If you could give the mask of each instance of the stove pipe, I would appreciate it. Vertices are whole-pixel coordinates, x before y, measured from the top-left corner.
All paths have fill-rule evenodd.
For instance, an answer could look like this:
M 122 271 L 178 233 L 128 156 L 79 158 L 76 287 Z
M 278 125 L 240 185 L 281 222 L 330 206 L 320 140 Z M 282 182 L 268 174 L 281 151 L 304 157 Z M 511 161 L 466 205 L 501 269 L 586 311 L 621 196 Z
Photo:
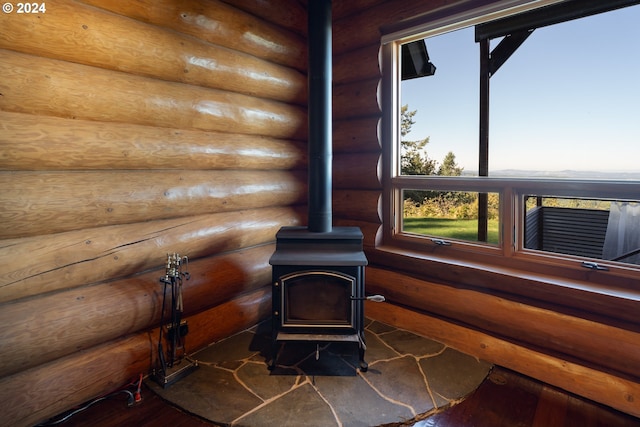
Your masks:
M 332 69 L 332 21 L 331 0 L 310 0 L 308 4 L 308 58 L 308 139 L 309 174 L 308 179 L 308 229 L 312 232 L 332 232 Z

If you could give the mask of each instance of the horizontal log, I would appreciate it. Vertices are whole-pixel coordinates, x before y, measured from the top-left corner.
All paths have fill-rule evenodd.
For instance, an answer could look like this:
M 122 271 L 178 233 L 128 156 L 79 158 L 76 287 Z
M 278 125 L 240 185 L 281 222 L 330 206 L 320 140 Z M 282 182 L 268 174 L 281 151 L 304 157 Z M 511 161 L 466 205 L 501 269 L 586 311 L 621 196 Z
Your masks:
M 161 255 L 175 252 L 189 256 L 192 260 L 272 242 L 279 227 L 299 225 L 303 219 L 304 211 L 287 208 L 266 208 L 254 210 L 230 212 L 123 225 L 83 229 L 76 231 L 25 238 L 0 241 L 0 265 L 4 266 L 0 276 L 0 303 L 59 290 L 68 289 L 88 284 L 119 279 L 162 266 L 164 262 Z
M 431 338 L 479 359 L 508 368 L 560 388 L 635 416 L 640 416 L 640 383 L 626 379 L 539 352 L 530 348 L 505 341 L 487 334 L 417 312 L 391 304 L 366 302 L 365 311 L 367 316 L 385 323 Z
M 353 14 L 358 14 L 365 10 L 373 7 L 387 0 L 353 0 L 346 2 L 333 2 L 332 6 L 333 18 L 335 20 L 344 18 L 349 16 Z
M 303 5 L 297 0 L 222 0 L 232 6 L 243 10 L 253 15 L 258 16 L 272 23 L 278 27 L 283 27 L 296 33 L 302 35 L 307 35 L 307 13 Z
M 351 220 L 361 221 L 375 223 L 379 223 L 381 216 L 381 192 L 372 190 L 363 191 L 345 190 L 337 190 L 333 192 L 333 211 L 336 219 Z
M 466 287 L 481 292 L 492 293 L 558 312 L 577 316 L 597 322 L 640 332 L 640 325 L 637 314 L 640 302 L 640 294 L 629 290 L 624 282 L 607 288 L 590 286 L 592 272 L 583 273 L 584 268 L 576 267 L 576 271 L 562 274 L 548 264 L 542 272 L 531 272 L 526 260 L 520 260 L 515 257 L 503 259 L 501 265 L 490 268 L 481 260 L 477 263 L 444 257 L 436 245 L 423 245 L 420 249 L 421 253 L 404 250 L 379 250 L 371 253 L 371 259 L 373 263 L 431 282 L 451 284 L 455 286 L 462 284 Z M 490 262 L 501 263 L 499 259 Z M 517 287 L 518 293 L 513 293 Z
M 164 128 L 126 124 L 66 119 L 0 111 L 0 170 L 44 170 L 147 169 L 200 169 L 204 170 L 247 169 L 279 170 L 286 169 L 305 169 L 307 162 L 306 144 L 261 136 Z
M 117 171 L 92 172 L 0 172 L 0 205 L 4 206 L 0 214 L 0 219 L 5 226 L 0 232 L 0 238 L 7 239 L 76 230 L 100 226 L 137 223 L 146 221 L 267 207 L 293 205 L 303 203 L 306 196 L 306 177 L 299 173 L 272 171 Z
M 165 80 L 241 93 L 258 97 L 306 105 L 306 76 L 299 71 L 243 53 L 211 44 L 173 31 L 150 25 L 68 0 L 58 0 L 52 13 L 23 15 L 22 19 L 0 18 L 0 47 L 30 54 Z
M 334 120 L 333 125 L 333 147 L 335 153 L 342 153 L 381 152 L 381 147 L 379 135 L 379 129 L 380 117 L 368 117 L 366 118 L 358 118 L 352 119 Z
M 288 139 L 303 139 L 306 135 L 306 110 L 300 107 L 243 95 L 120 73 L 89 66 L 31 56 L 0 49 L 0 73 L 3 77 L 0 83 L 0 110 L 50 116 L 111 122 L 117 122 L 184 129 L 198 129 L 257 135 Z
M 163 286 L 158 280 L 166 274 L 164 268 L 121 280 L 78 288 L 6 304 L 0 312 L 0 320 L 4 326 L 0 331 L 0 342 L 4 343 L 0 351 L 0 356 L 4 361 L 0 368 L 0 377 L 12 374 L 132 333 L 148 329 L 160 324 L 162 314 Z M 185 316 L 214 307 L 238 296 L 269 284 L 271 279 L 271 269 L 268 261 L 275 248 L 274 244 L 189 262 L 187 267 L 192 279 L 183 281 L 182 289 Z M 166 255 L 158 254 L 157 261 L 166 264 Z
M 83 351 L 79 351 L 49 363 L 0 379 L 0 397 L 5 406 L 0 426 L 31 426 L 92 399 L 110 392 L 142 373 L 147 374 L 153 365 L 156 354 L 158 331 L 154 330 L 141 332 Z M 190 329 L 187 339 L 187 351 L 192 352 L 211 343 L 253 326 L 268 316 L 271 307 L 270 286 L 241 296 L 187 319 Z
M 141 373 L 147 373 L 150 359 L 151 337 L 141 334 L 115 341 L 87 351 L 80 351 L 69 357 L 26 371 L 0 379 L 0 397 L 5 403 L 0 427 L 30 427 L 97 397 L 107 394 L 127 384 Z
M 366 252 L 374 249 L 381 243 L 382 223 L 375 223 L 360 221 L 340 219 L 339 218 L 334 221 L 334 226 L 352 226 L 359 227 L 363 234 L 363 245 Z
M 294 0 L 285 5 L 280 2 L 273 9 L 265 6 L 264 2 L 260 3 L 259 13 L 249 14 L 237 8 L 236 1 L 231 6 L 216 0 L 207 1 L 205 8 L 200 0 L 183 0 L 178 3 L 171 0 L 141 0 L 134 2 L 123 2 L 116 0 L 83 0 L 83 2 L 112 12 L 155 25 L 166 27 L 217 45 L 244 52 L 263 59 L 306 71 L 306 43 L 300 36 L 281 28 L 285 23 L 274 25 L 259 17 L 272 10 L 277 16 L 292 16 L 287 20 L 297 26 L 306 26 L 306 18 L 299 23 L 300 8 Z
M 376 78 L 381 79 L 380 57 L 380 43 L 378 42 L 333 57 L 333 80 L 334 84 L 338 85 Z
M 335 189 L 362 189 L 369 190 L 376 189 L 381 190 L 380 162 L 381 160 L 380 153 L 375 153 L 347 154 L 337 154 L 333 156 L 333 183 Z
M 333 92 L 333 118 L 341 120 L 354 118 L 373 117 L 377 118 L 382 116 L 378 101 L 378 91 L 381 80 L 378 78 L 371 79 L 339 85 L 335 86 Z
M 542 349 L 553 354 L 563 354 L 570 359 L 620 375 L 638 378 L 640 370 L 640 333 L 634 332 L 528 305 L 472 290 L 437 284 L 428 282 L 386 270 L 370 267 L 367 271 L 367 284 L 370 291 L 384 294 L 388 301 L 455 320 L 516 342 Z
M 192 351 L 200 349 L 214 342 L 227 338 L 236 333 L 249 328 L 269 318 L 271 311 L 271 284 L 257 290 L 244 294 L 204 312 L 199 313 L 188 318 L 190 330 L 187 340 L 187 350 Z M 157 337 L 156 329 L 152 336 Z
M 220 255 L 195 262 L 189 265 L 191 279 L 183 284 L 184 290 L 183 296 L 185 307 L 185 313 L 192 314 L 202 312 L 236 298 L 241 295 L 253 292 L 261 287 L 266 287 L 269 292 L 272 278 L 272 269 L 268 261 L 275 251 L 275 244 L 270 244 L 257 247 Z M 216 339 L 221 339 L 229 336 L 233 331 L 229 330 L 217 331 Z M 199 346 L 210 343 L 211 335 L 207 333 L 205 340 Z
M 444 9 L 445 7 L 460 6 L 454 12 L 459 12 L 464 6 L 465 1 L 459 2 L 452 2 L 448 0 L 432 0 L 428 2 L 421 0 L 394 0 L 380 3 L 372 7 L 363 10 L 359 13 L 334 21 L 333 26 L 333 39 L 334 53 L 341 54 L 361 47 L 379 43 L 381 34 L 381 27 L 390 24 L 394 24 L 413 17 Z

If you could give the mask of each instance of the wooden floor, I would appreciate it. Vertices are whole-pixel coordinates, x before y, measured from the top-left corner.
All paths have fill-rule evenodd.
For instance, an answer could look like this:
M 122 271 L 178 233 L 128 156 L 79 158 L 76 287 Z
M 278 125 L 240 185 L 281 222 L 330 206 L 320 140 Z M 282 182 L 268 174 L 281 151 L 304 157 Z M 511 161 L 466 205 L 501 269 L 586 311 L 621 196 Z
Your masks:
M 586 427 L 621 427 L 640 426 L 640 419 L 570 394 L 511 371 L 496 367 L 489 376 L 472 395 L 457 405 L 439 414 L 432 416 L 416 425 L 416 427 Z
M 489 376 L 473 394 L 457 405 L 414 424 L 417 427 L 606 427 L 640 427 L 640 419 L 613 410 L 598 404 L 571 395 L 508 370 L 496 366 Z M 152 426 L 197 427 L 214 425 L 188 414 L 165 402 L 144 386 L 142 392 L 142 402 L 130 408 L 127 405 L 127 395 L 120 394 L 95 404 L 87 409 L 76 414 L 63 423 L 56 425 L 67 426 L 119 427 L 124 426 Z

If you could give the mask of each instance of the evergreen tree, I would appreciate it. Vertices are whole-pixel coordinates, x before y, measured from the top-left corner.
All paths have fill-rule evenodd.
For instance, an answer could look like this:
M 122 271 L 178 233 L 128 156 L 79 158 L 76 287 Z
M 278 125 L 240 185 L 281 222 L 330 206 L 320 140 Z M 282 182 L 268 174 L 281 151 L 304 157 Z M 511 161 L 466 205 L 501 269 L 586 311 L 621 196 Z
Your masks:
M 464 168 L 458 166 L 455 160 L 455 155 L 450 150 L 447 154 L 438 170 L 437 175 L 444 176 L 460 176 Z
M 429 141 L 428 137 L 420 141 L 408 141 L 404 140 L 405 136 L 410 133 L 412 125 L 415 124 L 414 117 L 418 110 L 408 111 L 408 105 L 401 106 L 401 135 L 403 138 L 401 141 L 401 174 L 406 175 L 431 175 L 435 174 L 436 162 L 428 158 L 427 154 L 424 150 Z
M 428 137 L 421 141 L 402 141 L 401 169 L 402 175 L 431 175 L 435 174 L 436 166 L 436 162 L 428 157 L 424 149 L 429 140 Z
M 413 119 L 418 110 L 416 110 L 409 112 L 408 109 L 408 105 L 401 106 L 401 136 L 403 137 L 407 135 L 411 130 L 411 126 L 415 123 Z
M 427 176 L 431 175 L 448 176 L 457 176 L 461 175 L 463 169 L 456 164 L 454 152 L 449 152 L 438 169 L 436 161 L 428 157 L 425 148 L 429 141 L 429 137 L 418 141 L 410 141 L 404 140 L 405 136 L 410 133 L 412 125 L 415 124 L 414 117 L 418 110 L 408 111 L 408 105 L 401 106 L 401 118 L 400 129 L 402 138 L 401 143 L 401 162 L 400 167 L 402 175 L 418 175 Z M 437 192 L 421 190 L 404 190 L 404 200 L 410 200 L 417 205 L 421 205 L 425 199 L 429 199 L 437 197 L 448 199 L 459 199 L 464 202 L 467 196 L 461 196 L 453 193 L 442 195 Z

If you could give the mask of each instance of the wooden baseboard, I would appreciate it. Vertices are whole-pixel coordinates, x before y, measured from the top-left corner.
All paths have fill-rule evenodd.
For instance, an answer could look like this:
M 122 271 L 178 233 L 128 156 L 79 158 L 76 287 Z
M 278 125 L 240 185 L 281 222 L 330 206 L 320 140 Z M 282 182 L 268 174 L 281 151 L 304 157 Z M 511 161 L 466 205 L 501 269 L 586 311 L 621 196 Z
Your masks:
M 377 303 L 367 302 L 365 308 L 366 317 L 428 337 L 482 360 L 510 369 L 578 395 L 611 407 L 640 418 L 640 384 L 606 373 L 526 348 L 483 333 L 395 305 L 388 303 Z

